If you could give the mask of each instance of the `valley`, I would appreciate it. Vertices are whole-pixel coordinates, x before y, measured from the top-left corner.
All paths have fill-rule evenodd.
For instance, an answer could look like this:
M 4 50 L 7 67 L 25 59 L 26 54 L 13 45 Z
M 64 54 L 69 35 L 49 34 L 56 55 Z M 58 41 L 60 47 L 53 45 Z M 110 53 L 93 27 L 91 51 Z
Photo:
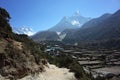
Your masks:
M 120 78 L 120 70 L 119 72 L 120 66 L 120 50 L 116 50 L 104 49 L 89 49 L 81 48 L 75 45 L 74 46 L 72 45 L 68 45 L 70 46 L 66 45 L 62 46 L 58 45 L 52 45 L 50 48 L 50 44 L 48 47 L 47 45 L 46 52 L 46 53 L 52 56 L 57 56 L 55 57 L 59 56 L 58 57 L 63 54 L 68 56 L 72 56 L 70 57 L 75 60 L 82 66 L 86 73 L 90 74 L 92 78 L 93 77 L 97 79 L 95 80 L 97 80 L 98 77 L 104 78 L 105 79 L 114 80 L 115 77 L 115 80 L 119 80 Z

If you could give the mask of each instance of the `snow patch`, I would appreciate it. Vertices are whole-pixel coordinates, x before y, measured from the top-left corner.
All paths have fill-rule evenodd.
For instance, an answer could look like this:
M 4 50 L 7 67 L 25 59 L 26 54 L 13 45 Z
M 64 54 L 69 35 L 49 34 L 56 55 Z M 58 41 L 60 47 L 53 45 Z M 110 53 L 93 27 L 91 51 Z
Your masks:
M 60 41 L 61 41 L 65 38 L 67 34 L 65 33 L 66 34 L 59 35 Z
M 80 26 L 80 25 L 79 21 L 75 20 L 73 20 L 71 21 L 72 25 L 76 25 Z
M 59 35 L 62 33 L 60 32 L 55 32 Z

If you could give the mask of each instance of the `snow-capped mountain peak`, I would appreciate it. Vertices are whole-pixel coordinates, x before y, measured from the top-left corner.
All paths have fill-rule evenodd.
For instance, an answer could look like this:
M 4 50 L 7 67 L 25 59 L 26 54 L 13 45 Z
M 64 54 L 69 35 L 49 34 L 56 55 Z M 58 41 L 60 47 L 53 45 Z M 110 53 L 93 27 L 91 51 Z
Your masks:
M 80 11 L 76 11 L 72 16 L 66 16 L 61 19 L 61 21 L 51 28 L 48 30 L 52 31 L 61 32 L 65 30 L 66 29 L 72 29 L 79 28 L 85 23 L 90 20 L 90 18 L 84 17 L 80 15 Z
M 81 15 L 79 10 L 77 11 L 72 15 L 75 16 L 80 16 Z
M 35 33 L 32 28 L 26 27 L 21 27 L 19 28 L 13 27 L 13 32 L 19 34 L 25 34 L 29 36 L 32 36 L 34 33 L 35 35 Z

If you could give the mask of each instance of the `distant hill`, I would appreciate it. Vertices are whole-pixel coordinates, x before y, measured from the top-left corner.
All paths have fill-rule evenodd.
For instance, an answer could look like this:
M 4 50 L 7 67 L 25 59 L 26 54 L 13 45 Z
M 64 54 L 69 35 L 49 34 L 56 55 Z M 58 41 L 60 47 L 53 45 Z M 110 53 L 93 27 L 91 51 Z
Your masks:
M 59 38 L 59 37 L 56 32 L 52 31 L 41 31 L 43 32 L 39 32 L 32 36 L 31 37 L 34 41 L 38 42 L 39 41 L 52 40 L 58 40 Z
M 98 41 L 103 40 L 116 39 L 120 38 L 120 10 L 119 10 L 113 14 L 106 14 L 98 18 L 93 19 L 84 24 L 83 26 L 73 33 L 72 34 L 68 34 L 64 39 L 63 41 L 66 42 L 76 42 L 91 41 L 96 41 L 96 40 Z
M 75 29 L 80 27 L 85 23 L 91 19 L 86 17 L 81 16 L 79 11 L 75 12 L 71 17 L 66 16 L 61 19 L 61 21 L 51 28 L 50 27 L 49 31 L 61 32 L 65 30 L 66 29 Z
M 103 15 L 98 18 L 95 18 L 89 21 L 84 24 L 83 24 L 82 28 L 86 28 L 93 27 L 98 25 L 107 19 L 111 16 L 111 14 L 107 13 Z

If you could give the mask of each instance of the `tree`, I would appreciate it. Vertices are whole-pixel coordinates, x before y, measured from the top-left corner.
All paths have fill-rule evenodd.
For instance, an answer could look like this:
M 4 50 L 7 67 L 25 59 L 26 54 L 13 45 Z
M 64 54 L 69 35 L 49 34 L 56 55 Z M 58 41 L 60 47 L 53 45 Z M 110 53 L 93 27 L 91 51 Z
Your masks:
M 11 33 L 12 33 L 12 29 L 9 24 L 8 21 L 9 23 L 10 16 L 8 12 L 4 9 L 0 7 L 0 37 L 2 37 L 6 38 L 10 37 Z
M 10 17 L 11 18 L 9 14 L 5 9 L 0 7 L 0 17 L 6 19 L 4 20 L 9 21 Z

